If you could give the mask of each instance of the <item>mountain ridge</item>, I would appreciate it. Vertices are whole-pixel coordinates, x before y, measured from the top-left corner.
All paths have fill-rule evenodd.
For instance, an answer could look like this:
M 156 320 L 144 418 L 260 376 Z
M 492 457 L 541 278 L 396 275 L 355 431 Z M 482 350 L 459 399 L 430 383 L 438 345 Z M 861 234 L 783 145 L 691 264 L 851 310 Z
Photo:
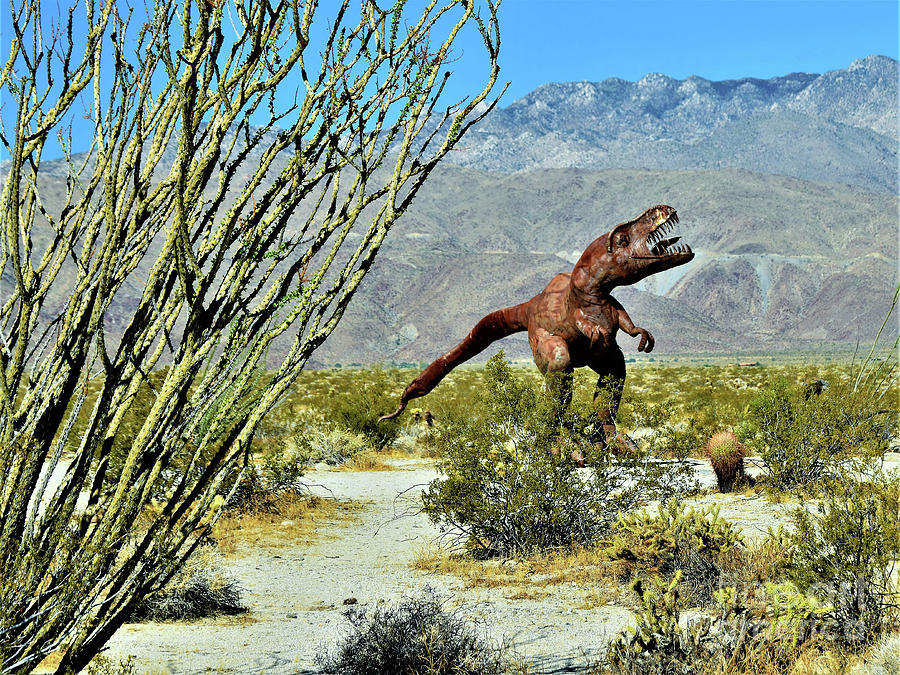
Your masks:
M 682 81 L 654 72 L 634 82 L 611 77 L 600 82 L 547 83 L 503 108 L 496 109 L 468 134 L 450 160 L 462 166 L 509 173 L 536 168 L 649 168 L 688 169 L 727 166 L 798 177 L 819 182 L 844 182 L 879 191 L 897 192 L 898 61 L 886 56 L 872 55 L 852 62 L 849 67 L 820 74 L 794 73 L 765 80 L 757 78 L 714 81 L 691 75 Z M 815 133 L 797 148 L 797 139 L 788 134 L 768 140 L 760 149 L 756 136 L 740 129 L 755 116 L 772 120 L 797 132 L 807 125 L 815 126 Z M 822 136 L 828 140 L 826 156 L 818 159 L 816 149 Z M 731 137 L 727 147 L 708 142 L 714 135 Z M 733 150 L 755 159 L 751 164 L 734 161 Z M 856 157 L 840 153 L 840 148 L 860 148 Z M 803 161 L 790 160 L 799 149 Z
M 767 80 L 746 78 L 718 83 L 694 77 L 678 80 L 650 74 L 634 83 L 612 79 L 594 86 L 548 85 L 488 116 L 434 172 L 390 234 L 338 328 L 318 350 L 311 365 L 429 361 L 453 347 L 487 312 L 532 298 L 559 272 L 568 272 L 591 240 L 656 203 L 669 203 L 680 212 L 684 240 L 698 253 L 692 263 L 613 291 L 637 324 L 654 332 L 660 353 L 759 351 L 848 345 L 873 339 L 889 307 L 898 276 L 896 60 L 872 56 L 823 75 L 796 73 Z M 134 283 L 121 288 L 106 319 L 109 344 L 115 344 L 141 291 Z M 40 165 L 46 207 L 52 214 L 65 190 L 66 162 L 56 159 Z M 554 104 L 547 91 L 582 97 L 593 115 L 575 115 L 564 97 Z M 506 338 L 501 344 L 514 359 L 529 356 L 524 333 Z M 630 101 L 631 111 L 597 99 L 601 94 Z M 49 298 L 43 318 L 50 321 L 62 298 Z M 49 241 L 50 229 L 37 225 L 35 246 Z M 302 204 L 288 226 L 298 228 L 308 206 Z M 636 342 L 624 334 L 618 341 L 632 355 Z M 287 337 L 272 348 L 273 361 L 286 347 Z M 605 109 L 612 123 L 598 127 L 599 112 Z M 888 325 L 892 339 L 900 326 Z

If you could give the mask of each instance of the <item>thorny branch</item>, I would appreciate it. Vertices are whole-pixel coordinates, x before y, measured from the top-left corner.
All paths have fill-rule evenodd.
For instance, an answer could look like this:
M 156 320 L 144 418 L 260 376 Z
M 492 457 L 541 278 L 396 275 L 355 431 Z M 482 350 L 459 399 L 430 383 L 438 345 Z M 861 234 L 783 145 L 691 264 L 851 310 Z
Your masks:
M 147 593 L 160 585 L 195 547 L 231 468 L 248 452 L 256 424 L 285 394 L 313 352 L 335 327 L 391 229 L 436 165 L 497 102 L 488 98 L 498 78 L 497 0 L 486 0 L 482 17 L 472 0 L 431 0 L 418 16 L 411 16 L 402 0 L 383 10 L 375 0 L 364 0 L 355 18 L 348 0 L 322 14 L 316 0 L 157 0 L 142 24 L 117 1 L 86 0 L 48 23 L 37 0 L 12 0 L 10 53 L 0 72 L 0 91 L 6 104 L 0 138 L 10 158 L 2 168 L 0 348 L 0 673 L 27 672 L 52 650 L 64 651 L 58 672 L 82 669 Z M 436 115 L 454 42 L 464 29 L 480 32 L 486 53 L 483 89 Z M 147 408 L 129 446 L 112 469 L 115 438 L 140 403 Z M 274 373 L 259 377 L 274 339 L 290 335 L 290 344 Z M 74 153 L 73 130 L 82 110 L 92 125 L 85 154 Z M 49 138 L 64 148 L 61 161 L 41 162 Z M 117 343 L 108 338 L 109 321 L 125 326 Z M 275 93 L 297 89 L 286 109 Z M 77 12 L 85 15 L 87 31 L 77 29 Z

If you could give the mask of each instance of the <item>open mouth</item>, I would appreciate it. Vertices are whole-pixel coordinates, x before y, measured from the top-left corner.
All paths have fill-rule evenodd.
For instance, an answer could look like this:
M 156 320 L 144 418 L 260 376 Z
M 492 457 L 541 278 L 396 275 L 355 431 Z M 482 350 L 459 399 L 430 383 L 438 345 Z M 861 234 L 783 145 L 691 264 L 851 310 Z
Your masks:
M 645 247 L 650 255 L 636 255 L 631 257 L 641 259 L 654 259 L 680 255 L 692 254 L 691 248 L 686 244 L 678 244 L 681 238 L 680 236 L 666 237 L 679 221 L 677 214 L 673 212 L 670 216 L 646 237 Z

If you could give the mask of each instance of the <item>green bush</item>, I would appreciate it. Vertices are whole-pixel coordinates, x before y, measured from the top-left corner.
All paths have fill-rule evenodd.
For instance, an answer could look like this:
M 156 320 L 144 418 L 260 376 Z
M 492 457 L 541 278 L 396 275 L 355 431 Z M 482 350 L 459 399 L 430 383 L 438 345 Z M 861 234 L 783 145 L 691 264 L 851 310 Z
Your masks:
M 889 450 L 890 440 L 896 427 L 896 411 L 886 409 L 883 399 L 884 389 L 869 382 L 855 388 L 848 383 L 839 383 L 822 390 L 820 394 L 810 393 L 805 386 L 792 386 L 782 379 L 756 397 L 749 406 L 746 424 L 740 428 L 746 444 L 762 457 L 772 487 L 784 490 L 810 486 L 826 478 L 835 476 L 842 465 L 854 456 L 881 457 Z
M 262 475 L 270 491 L 276 493 L 291 492 L 298 493 L 305 490 L 305 486 L 301 481 L 306 469 L 308 452 L 305 447 L 300 447 L 280 440 L 268 445 L 262 453 Z
M 464 415 L 449 419 L 439 428 L 436 440 L 443 458 L 438 464 L 443 477 L 433 481 L 423 496 L 424 512 L 446 531 L 461 538 L 470 550 L 480 555 L 512 555 L 574 545 L 590 545 L 604 534 L 622 511 L 629 511 L 647 500 L 666 497 L 688 488 L 691 469 L 682 463 L 656 463 L 644 452 L 627 452 L 616 457 L 595 441 L 599 430 L 592 408 L 576 400 L 562 415 L 552 394 L 533 384 L 530 378 L 515 376 L 501 352 L 486 363 L 482 388 L 477 403 Z M 584 458 L 591 470 L 579 471 L 573 457 Z
M 258 463 L 251 457 L 245 458 L 243 466 L 233 470 L 234 477 L 224 480 L 224 486 L 231 491 L 226 505 L 228 509 L 245 513 L 279 513 L 278 503 L 280 498 L 287 494 L 301 494 L 307 490 L 300 479 L 304 474 L 307 463 L 304 448 L 289 448 L 286 443 L 277 441 L 267 445 Z
M 490 645 L 476 635 L 475 630 L 457 614 L 446 610 L 443 604 L 427 587 L 422 598 L 408 599 L 395 606 L 379 607 L 370 615 L 363 609 L 352 608 L 346 615 L 350 623 L 350 631 L 340 646 L 332 654 L 320 654 L 317 659 L 321 672 L 330 675 L 496 675 L 508 672 L 503 650 Z
M 853 644 L 865 644 L 878 637 L 891 621 L 897 621 L 896 609 L 900 603 L 900 593 L 893 573 L 900 555 L 900 474 L 875 471 L 869 476 L 846 475 L 829 483 L 825 498 L 819 505 L 817 517 L 800 508 L 793 515 L 795 530 L 788 538 L 789 550 L 788 576 L 800 589 L 825 599 L 831 606 L 830 616 L 833 639 Z
M 331 412 L 335 422 L 348 431 L 363 437 L 376 449 L 382 450 L 392 445 L 399 435 L 401 420 L 396 418 L 379 422 L 379 418 L 396 408 L 398 398 L 394 390 L 392 379 L 380 367 L 359 374 L 359 381 L 335 398 Z

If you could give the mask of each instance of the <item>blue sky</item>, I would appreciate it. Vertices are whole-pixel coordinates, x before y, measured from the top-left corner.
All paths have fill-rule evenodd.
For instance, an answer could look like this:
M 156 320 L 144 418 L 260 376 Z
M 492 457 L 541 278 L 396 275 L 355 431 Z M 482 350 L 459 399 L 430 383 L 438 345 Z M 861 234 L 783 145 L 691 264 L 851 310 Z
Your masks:
M 511 82 L 504 106 L 546 82 L 599 81 L 611 76 L 634 81 L 651 72 L 659 72 L 681 80 L 692 74 L 713 80 L 747 77 L 767 78 L 799 71 L 819 73 L 846 67 L 854 60 L 875 53 L 898 58 L 898 4 L 896 0 L 843 2 L 751 0 L 710 0 L 697 2 L 634 0 L 627 2 L 596 0 L 505 0 L 501 7 L 501 77 Z

